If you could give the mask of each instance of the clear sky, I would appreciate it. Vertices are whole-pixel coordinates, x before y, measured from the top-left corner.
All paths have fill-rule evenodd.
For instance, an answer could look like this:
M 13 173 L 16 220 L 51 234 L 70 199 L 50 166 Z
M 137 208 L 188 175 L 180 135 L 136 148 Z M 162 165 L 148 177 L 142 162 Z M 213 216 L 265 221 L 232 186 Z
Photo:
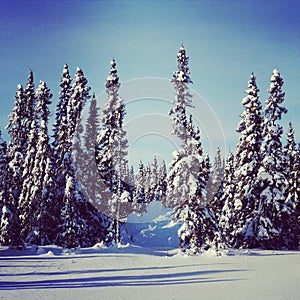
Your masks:
M 209 153 L 217 143 L 223 148 L 234 147 L 238 137 L 235 131 L 242 108 L 241 103 L 251 71 L 256 75 L 262 103 L 267 97 L 267 90 L 272 71 L 275 67 L 280 71 L 285 83 L 286 100 L 285 105 L 289 111 L 282 123 L 285 127 L 290 119 L 294 124 L 298 141 L 300 137 L 300 1 L 256 1 L 130 1 L 8 1 L 0 0 L 0 127 L 3 132 L 7 121 L 7 116 L 12 109 L 17 83 L 26 85 L 29 69 L 34 71 L 36 86 L 40 79 L 45 80 L 54 95 L 53 102 L 57 101 L 61 74 L 64 63 L 68 63 L 73 76 L 78 65 L 85 73 L 94 92 L 98 95 L 103 92 L 105 79 L 109 71 L 109 62 L 112 57 L 116 58 L 120 79 L 123 83 L 124 93 L 123 97 L 128 103 L 126 120 L 131 141 L 135 146 L 131 150 L 131 156 L 140 156 L 146 159 L 153 153 L 165 156 L 161 149 L 173 149 L 173 141 L 167 137 L 164 131 L 167 127 L 166 116 L 170 106 L 166 101 L 148 100 L 137 102 L 127 99 L 126 84 L 128 80 L 139 79 L 147 77 L 170 78 L 177 65 L 176 56 L 180 46 L 183 42 L 190 58 L 191 77 L 194 83 L 192 88 L 206 100 L 196 96 L 194 114 L 202 127 L 204 145 Z M 147 123 L 147 118 L 165 128 L 161 134 L 158 128 L 147 128 L 143 136 L 142 132 L 134 132 L 139 125 Z M 225 136 L 226 144 L 218 137 L 211 136 L 210 128 L 214 126 L 214 120 L 219 123 L 215 128 L 221 128 Z M 152 97 L 163 98 L 165 94 L 155 95 L 144 93 L 143 98 Z M 141 83 L 145 86 L 149 85 L 147 80 Z

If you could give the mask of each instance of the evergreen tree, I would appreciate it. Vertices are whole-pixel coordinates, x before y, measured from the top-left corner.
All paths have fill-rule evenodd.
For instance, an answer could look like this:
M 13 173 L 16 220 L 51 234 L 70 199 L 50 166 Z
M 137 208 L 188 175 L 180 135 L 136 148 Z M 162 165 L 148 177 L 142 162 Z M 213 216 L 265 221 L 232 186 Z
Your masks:
M 111 196 L 108 204 L 109 210 L 109 215 L 114 217 L 111 227 L 112 238 L 117 246 L 120 242 L 120 222 L 124 217 L 123 215 L 124 211 L 120 211 L 120 205 L 129 200 L 130 194 L 129 192 L 130 188 L 126 182 L 124 177 L 126 173 L 127 163 L 126 159 L 128 143 L 126 137 L 126 132 L 123 128 L 123 122 L 125 114 L 125 106 L 122 99 L 119 95 L 120 82 L 117 73 L 115 60 L 113 59 L 111 62 L 110 74 L 106 81 L 106 90 L 108 101 L 103 109 L 102 128 L 97 138 L 96 153 L 96 161 L 98 170 L 101 178 L 106 187 L 105 192 L 111 193 Z
M 158 186 L 156 194 L 157 195 L 157 199 L 162 202 L 165 207 L 166 203 L 166 199 L 167 183 L 167 169 L 165 161 L 163 160 L 158 172 Z
M 286 204 L 291 210 L 291 214 L 288 220 L 288 225 L 282 233 L 284 241 L 284 246 L 291 249 L 298 249 L 300 245 L 300 157 L 297 151 L 297 146 L 295 140 L 294 131 L 291 121 L 289 124 L 289 130 L 287 136 L 287 143 L 284 150 L 285 158 L 286 162 L 285 173 L 288 183 L 288 187 L 286 193 Z
M 233 244 L 232 240 L 233 236 L 232 235 L 235 231 L 235 226 L 236 220 L 235 222 L 234 205 L 234 199 L 236 187 L 235 171 L 234 156 L 232 152 L 230 152 L 227 159 L 224 172 L 223 187 L 223 193 L 220 199 L 220 203 L 224 203 L 222 208 L 221 213 L 219 220 L 219 226 L 222 233 L 223 239 L 228 246 Z
M 281 105 L 284 100 L 285 95 L 282 91 L 283 80 L 280 76 L 280 74 L 275 68 L 270 80 L 270 87 L 268 91 L 270 95 L 266 101 L 265 112 L 263 127 L 263 142 L 261 148 L 262 157 L 261 166 L 258 172 L 258 185 L 261 191 L 259 197 L 259 204 L 255 230 L 259 245 L 265 248 L 281 248 L 283 244 L 281 233 L 288 227 L 288 219 L 290 216 L 290 211 L 285 202 L 285 198 L 287 183 L 283 168 L 284 164 L 284 159 L 281 138 L 283 131 L 282 126 L 277 123 L 281 118 L 283 113 L 288 111 Z
M 1 218 L 0 223 L 0 244 L 7 246 L 17 247 L 21 247 L 22 243 L 19 237 L 20 229 L 18 219 L 18 213 L 15 204 L 14 198 L 11 192 L 10 188 L 11 178 L 11 174 L 9 168 L 9 157 L 7 149 L 7 144 L 2 138 L 2 134 L 0 130 L 0 214 Z
M 219 239 L 214 237 L 221 236 L 215 232 L 218 231 L 214 217 L 207 207 L 201 207 L 201 199 L 206 193 L 205 187 L 207 182 L 207 170 L 200 140 L 199 129 L 193 126 L 192 115 L 189 119 L 186 114 L 186 106 L 191 106 L 191 95 L 189 91 L 188 84 L 192 82 L 189 76 L 188 58 L 186 55 L 184 47 L 182 46 L 177 56 L 178 66 L 178 71 L 174 72 L 172 81 L 176 92 L 174 107 L 170 112 L 172 116 L 174 134 L 183 142 L 178 152 L 174 153 L 174 158 L 168 176 L 167 201 L 169 206 L 173 207 L 173 214 L 176 219 L 182 224 L 178 231 L 178 235 L 180 240 L 180 247 L 183 252 L 189 254 L 193 254 L 213 248 L 218 247 Z
M 48 174 L 45 173 L 48 161 L 51 157 L 52 153 L 49 143 L 49 139 L 47 125 L 49 120 L 50 112 L 48 107 L 51 102 L 52 95 L 45 82 L 41 81 L 37 89 L 36 94 L 37 103 L 35 109 L 35 119 L 33 120 L 27 148 L 27 152 L 23 176 L 23 185 L 19 205 L 22 230 L 22 236 L 25 241 L 42 245 L 51 243 L 52 241 L 49 237 L 50 233 L 49 230 L 56 228 L 54 216 L 49 212 L 41 212 L 41 209 L 45 210 L 45 205 L 49 208 L 53 207 L 53 203 L 47 204 L 50 199 L 43 197 L 45 185 L 45 177 L 50 175 L 50 169 Z M 45 225 L 42 228 L 41 224 Z
M 216 155 L 214 159 L 213 169 L 210 177 L 211 179 L 211 184 L 209 192 L 208 190 L 208 195 L 210 202 L 211 207 L 213 211 L 217 214 L 219 214 L 221 209 L 222 209 L 222 204 L 219 200 L 222 195 L 223 191 L 222 182 L 224 175 L 224 168 L 222 160 L 221 151 L 219 147 L 217 149 Z
M 71 80 L 69 72 L 68 65 L 65 63 L 60 84 L 61 89 L 59 95 L 59 100 L 56 109 L 56 116 L 54 126 L 54 133 L 53 150 L 54 154 L 53 154 L 55 170 L 55 175 L 57 184 L 56 189 L 56 195 L 58 208 L 62 206 L 62 199 L 64 194 L 64 190 L 66 185 L 66 169 L 69 167 L 64 165 L 64 158 L 70 146 L 69 131 L 68 113 L 67 109 L 70 105 L 72 93 L 72 89 Z
M 138 171 L 136 172 L 135 182 L 134 201 L 135 211 L 137 214 L 141 214 L 142 213 L 144 209 L 145 197 L 145 169 L 142 161 L 140 159 Z
M 10 140 L 8 149 L 9 155 L 9 171 L 11 174 L 10 193 L 13 195 L 14 201 L 13 205 L 16 207 L 18 206 L 19 199 L 22 187 L 23 180 L 22 175 L 24 168 L 24 161 L 26 153 L 26 149 L 28 140 L 28 135 L 26 109 L 26 103 L 27 101 L 25 93 L 21 84 L 19 84 L 15 97 L 15 101 L 13 110 L 9 117 L 9 121 L 6 127 L 10 136 Z
M 30 70 L 30 72 L 25 90 L 25 94 L 26 100 L 24 107 L 24 112 L 23 125 L 25 129 L 26 133 L 27 141 L 28 137 L 31 130 L 31 125 L 35 118 L 35 114 L 34 110 L 36 103 L 36 99 L 34 83 L 34 79 L 32 70 Z M 27 145 L 25 145 L 25 148 L 27 152 Z
M 186 108 L 192 106 L 192 96 L 189 90 L 189 86 L 192 82 L 190 78 L 189 64 L 189 57 L 186 56 L 186 51 L 183 45 L 182 45 L 177 55 L 178 69 L 177 71 L 173 72 L 173 78 L 171 81 L 175 89 L 176 93 L 174 105 L 169 114 L 172 118 L 173 128 L 173 134 L 183 140 L 187 137 L 187 133 L 188 123 L 186 112 Z
M 235 225 L 234 237 L 232 241 L 234 247 L 243 247 L 248 248 L 257 246 L 254 221 L 257 211 L 257 206 L 260 193 L 260 185 L 257 184 L 257 175 L 261 165 L 261 155 L 260 151 L 262 142 L 262 119 L 261 104 L 259 98 L 259 90 L 256 84 L 256 79 L 252 72 L 248 83 L 248 87 L 246 91 L 247 96 L 241 101 L 244 107 L 244 111 L 241 115 L 242 119 L 238 125 L 237 130 L 240 134 L 240 136 L 236 151 L 236 159 L 235 176 L 237 185 L 234 196 L 234 210 L 233 214 L 236 218 L 231 220 Z
M 66 248 L 88 247 L 103 239 L 99 218 L 97 210 L 84 199 L 79 187 L 71 174 L 67 174 L 65 192 L 63 200 L 64 205 L 61 212 L 61 218 L 63 222 L 60 226 L 60 233 L 57 240 L 58 244 Z
M 83 177 L 80 182 L 83 182 L 84 193 L 90 201 L 97 202 L 101 200 L 96 198 L 99 197 L 100 189 L 97 170 L 95 160 L 95 151 L 96 139 L 98 134 L 100 130 L 100 119 L 99 110 L 96 99 L 95 94 L 93 94 L 92 99 L 90 103 L 88 115 L 85 128 L 84 137 L 83 144 L 84 142 L 84 154 Z

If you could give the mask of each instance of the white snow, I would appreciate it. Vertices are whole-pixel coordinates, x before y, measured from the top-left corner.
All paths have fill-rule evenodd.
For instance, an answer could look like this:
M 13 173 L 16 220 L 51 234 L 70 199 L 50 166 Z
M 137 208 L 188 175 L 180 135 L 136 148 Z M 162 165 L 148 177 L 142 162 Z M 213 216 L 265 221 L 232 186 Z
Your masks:
M 13 299 L 65 299 L 132 299 L 155 300 L 180 299 L 298 299 L 300 291 L 300 274 L 299 270 L 300 258 L 300 252 L 266 251 L 235 251 L 224 257 L 216 257 L 212 255 L 204 255 L 189 257 L 174 255 L 175 251 L 153 251 L 144 248 L 129 246 L 122 248 L 105 249 L 98 247 L 65 251 L 57 247 L 53 246 L 34 249 L 27 249 L 22 252 L 9 250 L 5 247 L 0 248 L 0 298 L 8 300 Z
M 60 300 L 89 299 L 142 300 L 225 299 L 298 299 L 300 291 L 300 274 L 299 270 L 300 260 L 300 252 L 290 251 L 232 250 L 227 255 L 219 257 L 212 253 L 189 257 L 181 255 L 176 248 L 178 244 L 177 230 L 180 224 L 173 224 L 170 218 L 171 213 L 154 202 L 140 218 L 141 223 L 127 223 L 126 233 L 133 234 L 135 246 L 124 240 L 124 244 L 108 248 L 100 243 L 89 248 L 65 249 L 53 245 L 41 247 L 34 246 L 28 247 L 24 250 L 12 250 L 6 247 L 0 247 L 0 299 Z M 156 207 L 159 213 L 155 214 Z

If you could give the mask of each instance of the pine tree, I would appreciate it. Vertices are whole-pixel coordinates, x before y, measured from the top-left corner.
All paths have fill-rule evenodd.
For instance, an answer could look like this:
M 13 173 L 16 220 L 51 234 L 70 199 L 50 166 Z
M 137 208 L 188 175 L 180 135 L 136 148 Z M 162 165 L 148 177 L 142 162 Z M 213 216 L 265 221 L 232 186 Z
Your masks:
M 102 126 L 101 130 L 97 138 L 96 153 L 96 161 L 98 170 L 101 178 L 106 187 L 106 192 L 110 193 L 111 195 L 108 205 L 109 209 L 109 215 L 114 217 L 111 227 L 112 238 L 117 246 L 121 242 L 120 231 L 120 222 L 124 217 L 125 212 L 120 210 L 120 205 L 129 200 L 130 194 L 129 192 L 130 188 L 126 182 L 124 176 L 126 174 L 127 164 L 126 158 L 128 143 L 126 137 L 126 132 L 123 128 L 123 122 L 125 114 L 125 106 L 122 99 L 119 95 L 120 82 L 117 72 L 115 60 L 113 59 L 111 62 L 110 74 L 106 81 L 106 91 L 108 99 L 103 111 Z
M 254 219 L 256 218 L 258 199 L 259 199 L 260 187 L 257 183 L 257 175 L 261 165 L 261 154 L 260 152 L 262 140 L 262 119 L 261 104 L 259 98 L 259 90 L 256 84 L 256 79 L 252 72 L 248 83 L 248 87 L 246 91 L 247 96 L 243 98 L 242 103 L 244 107 L 244 111 L 241 115 L 242 119 L 238 125 L 237 130 L 240 136 L 236 151 L 236 159 L 235 176 L 237 184 L 234 197 L 234 211 L 235 219 L 232 220 L 236 226 L 232 242 L 234 247 L 243 247 L 248 248 L 257 246 Z
M 281 232 L 287 227 L 288 219 L 290 215 L 290 211 L 285 202 L 285 198 L 287 183 L 283 168 L 284 162 L 283 150 L 281 140 L 283 131 L 282 126 L 277 123 L 281 118 L 283 113 L 287 112 L 286 108 L 281 105 L 284 100 L 285 95 L 282 91 L 283 80 L 280 76 L 280 74 L 275 68 L 270 80 L 270 87 L 268 91 L 270 95 L 266 102 L 263 127 L 263 142 L 261 148 L 262 157 L 261 166 L 258 172 L 258 185 L 261 191 L 259 197 L 259 204 L 256 225 L 256 234 L 259 245 L 265 248 L 281 248 L 283 244 Z
M 300 180 L 300 157 L 297 151 L 297 146 L 295 140 L 294 131 L 291 121 L 289 124 L 289 130 L 287 136 L 287 143 L 284 150 L 285 158 L 286 162 L 285 173 L 288 183 L 288 187 L 286 193 L 286 204 L 291 211 L 291 215 L 289 217 L 287 226 L 282 233 L 284 241 L 284 247 L 291 249 L 298 249 L 300 245 Z

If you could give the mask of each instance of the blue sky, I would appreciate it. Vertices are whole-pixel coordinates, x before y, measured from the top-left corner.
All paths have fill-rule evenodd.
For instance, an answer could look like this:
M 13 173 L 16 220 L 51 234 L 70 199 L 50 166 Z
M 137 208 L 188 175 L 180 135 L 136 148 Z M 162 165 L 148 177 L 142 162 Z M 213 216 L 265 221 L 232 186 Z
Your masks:
M 0 127 L 3 132 L 7 121 L 7 116 L 12 109 L 17 83 L 26 85 L 29 68 L 34 71 L 36 86 L 40 79 L 45 80 L 54 95 L 53 102 L 57 101 L 61 74 L 64 63 L 68 63 L 72 74 L 76 71 L 76 67 L 80 66 L 84 71 L 94 92 L 98 95 L 103 91 L 105 79 L 109 71 L 109 62 L 112 57 L 116 59 L 121 82 L 147 77 L 170 78 L 176 67 L 176 55 L 182 42 L 185 46 L 190 59 L 191 78 L 194 82 L 193 89 L 204 98 L 205 102 L 196 99 L 194 114 L 199 116 L 198 120 L 203 129 L 203 141 L 207 152 L 214 151 L 215 145 L 219 143 L 223 148 L 234 147 L 238 137 L 235 131 L 242 108 L 241 103 L 251 71 L 256 75 L 262 103 L 267 97 L 267 90 L 272 70 L 278 68 L 285 82 L 286 100 L 285 104 L 289 111 L 282 123 L 285 127 L 291 119 L 296 130 L 297 139 L 300 139 L 300 87 L 300 60 L 300 1 L 129 1 L 8 1 L 0 0 L 0 60 L 1 64 L 0 81 Z M 174 145 L 165 135 L 159 138 L 159 133 L 140 137 L 129 132 L 135 141 L 135 146 L 131 150 L 131 157 L 140 156 L 146 160 L 152 154 L 165 155 L 162 151 L 171 150 Z M 167 103 L 156 101 L 143 101 L 136 105 L 132 102 L 127 106 L 128 113 L 126 121 L 136 120 L 128 130 L 135 130 L 139 116 L 153 114 L 155 121 L 160 122 L 158 114 L 167 115 L 169 108 Z M 227 144 L 223 147 L 224 141 L 205 136 L 212 124 L 202 119 L 201 113 L 210 109 L 208 120 L 218 120 Z M 126 102 L 132 100 L 121 94 Z M 148 131 L 155 133 L 157 128 Z M 164 120 L 160 126 L 165 128 Z M 143 97 L 152 97 L 149 93 Z M 159 144 L 164 150 L 160 150 Z

